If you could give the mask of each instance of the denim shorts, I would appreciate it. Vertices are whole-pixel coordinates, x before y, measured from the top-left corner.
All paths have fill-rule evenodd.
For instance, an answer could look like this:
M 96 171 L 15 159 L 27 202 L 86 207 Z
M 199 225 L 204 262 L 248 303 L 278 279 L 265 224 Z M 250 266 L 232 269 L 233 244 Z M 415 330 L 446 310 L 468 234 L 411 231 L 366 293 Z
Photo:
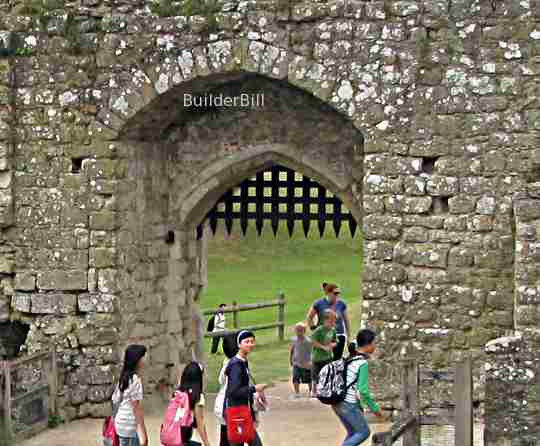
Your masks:
M 293 383 L 296 383 L 311 384 L 312 380 L 311 375 L 311 370 L 309 369 L 302 368 L 297 366 L 293 366 Z
M 140 444 L 138 436 L 134 437 L 120 437 L 119 435 L 119 446 L 140 446 Z

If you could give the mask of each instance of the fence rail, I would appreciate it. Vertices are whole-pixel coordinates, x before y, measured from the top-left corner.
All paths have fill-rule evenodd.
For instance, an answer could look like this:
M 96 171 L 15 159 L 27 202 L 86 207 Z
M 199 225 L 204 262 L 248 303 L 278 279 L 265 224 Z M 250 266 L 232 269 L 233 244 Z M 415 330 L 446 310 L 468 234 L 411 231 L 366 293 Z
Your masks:
M 228 330 L 205 333 L 205 337 L 211 338 L 215 337 L 224 336 L 236 332 L 240 329 L 255 331 L 274 328 L 278 329 L 278 336 L 279 340 L 284 340 L 285 330 L 285 308 L 286 302 L 284 294 L 281 292 L 276 300 L 262 302 L 251 304 L 238 305 L 236 301 L 230 306 L 225 307 L 223 310 L 219 309 L 211 309 L 203 310 L 202 314 L 205 316 L 212 315 L 220 311 L 233 314 L 233 330 Z M 238 314 L 241 312 L 258 310 L 273 307 L 278 307 L 277 321 L 273 323 L 263 324 L 241 327 L 240 326 Z
M 50 415 L 56 415 L 56 398 L 58 386 L 58 376 L 56 351 L 53 347 L 52 351 L 42 352 L 16 359 L 7 361 L 0 361 L 0 370 L 3 381 L 3 386 L 0 386 L 0 400 L 2 403 L 2 430 L 5 437 L 3 440 L 9 445 L 9 441 L 19 441 L 38 432 L 47 428 Z M 31 403 L 44 390 L 48 390 L 48 409 L 44 420 L 40 420 L 32 424 L 22 431 L 16 432 L 13 425 L 13 409 L 14 405 L 27 401 Z M 42 371 L 46 377 L 46 381 L 42 380 L 24 393 L 17 395 L 12 395 L 12 374 L 24 366 L 30 363 L 39 360 L 44 361 L 44 366 Z
M 421 425 L 446 424 L 450 421 L 455 427 L 455 446 L 473 446 L 473 403 L 472 392 L 473 388 L 472 375 L 472 362 L 469 357 L 455 365 L 454 391 L 455 405 L 453 417 L 442 417 L 422 416 L 419 412 L 419 368 L 416 362 L 403 362 L 402 385 L 402 395 L 403 415 L 393 423 L 390 431 L 375 433 L 372 438 L 372 445 L 391 446 L 402 437 L 402 446 L 421 446 Z

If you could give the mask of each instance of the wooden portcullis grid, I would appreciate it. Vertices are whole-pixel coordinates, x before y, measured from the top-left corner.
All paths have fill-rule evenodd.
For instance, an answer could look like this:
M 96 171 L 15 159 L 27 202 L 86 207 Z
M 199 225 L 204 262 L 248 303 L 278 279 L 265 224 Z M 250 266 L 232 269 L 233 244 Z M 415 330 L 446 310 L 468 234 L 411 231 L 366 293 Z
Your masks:
M 330 193 L 322 186 L 313 180 L 288 168 L 281 165 L 276 164 L 267 169 L 259 172 L 255 176 L 244 181 L 238 186 L 227 191 L 210 211 L 197 229 L 197 237 L 201 239 L 203 232 L 203 224 L 207 220 L 213 234 L 216 233 L 219 219 L 224 222 L 226 231 L 230 235 L 235 220 L 239 221 L 242 232 L 245 236 L 249 220 L 254 221 L 257 232 L 261 234 L 265 221 L 270 221 L 272 232 L 276 235 L 280 221 L 285 221 L 290 237 L 294 233 L 295 222 L 301 222 L 304 233 L 307 238 L 311 223 L 316 220 L 320 236 L 323 236 L 327 222 L 331 222 L 336 236 L 339 236 L 342 224 L 348 222 L 350 233 L 353 238 L 358 224 L 350 212 L 346 209 L 340 199 Z

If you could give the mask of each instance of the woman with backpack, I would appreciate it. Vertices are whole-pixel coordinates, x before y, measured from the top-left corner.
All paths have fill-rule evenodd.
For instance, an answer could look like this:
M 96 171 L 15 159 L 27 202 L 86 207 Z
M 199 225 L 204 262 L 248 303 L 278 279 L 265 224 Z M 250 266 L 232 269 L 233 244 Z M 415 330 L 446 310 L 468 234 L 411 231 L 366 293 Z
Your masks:
M 193 413 L 193 425 L 181 428 L 182 439 L 185 446 L 199 446 L 202 444 L 192 440 L 193 430 L 195 427 L 204 446 L 210 446 L 204 418 L 205 400 L 203 390 L 203 368 L 198 362 L 191 362 L 184 369 L 178 389 L 181 392 L 185 392 L 188 396 L 190 409 Z
M 146 347 L 139 345 L 131 345 L 126 348 L 123 367 L 120 376 L 119 381 L 112 396 L 113 404 L 118 407 L 114 421 L 116 432 L 119 438 L 119 446 L 148 446 L 148 437 L 141 403 L 143 398 L 142 374 L 144 367 L 144 357 L 146 353 Z
M 368 359 L 370 354 L 374 352 L 375 348 L 375 333 L 368 329 L 363 329 L 358 332 L 356 343 L 357 354 L 351 357 L 347 361 L 346 376 L 346 392 L 344 401 L 332 406 L 332 408 L 347 431 L 347 435 L 341 446 L 357 446 L 363 443 L 370 435 L 370 430 L 364 416 L 362 403 L 366 404 L 377 417 L 383 418 L 380 406 L 373 400 L 368 387 Z
M 255 336 L 251 331 L 241 330 L 237 336 L 238 354 L 230 361 L 226 369 L 227 386 L 225 394 L 224 410 L 227 427 L 227 435 L 231 446 L 242 446 L 247 443 L 251 446 L 262 446 L 261 440 L 256 430 L 257 425 L 254 396 L 257 392 L 263 401 L 267 384 L 255 384 L 249 370 L 248 357 L 255 346 Z

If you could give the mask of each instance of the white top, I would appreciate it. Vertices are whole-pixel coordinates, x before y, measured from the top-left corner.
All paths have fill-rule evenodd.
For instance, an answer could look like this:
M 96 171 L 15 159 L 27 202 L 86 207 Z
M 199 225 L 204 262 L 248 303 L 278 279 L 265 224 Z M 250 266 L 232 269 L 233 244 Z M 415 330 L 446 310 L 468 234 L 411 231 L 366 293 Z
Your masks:
M 226 329 L 226 319 L 225 314 L 218 313 L 215 315 L 214 324 L 214 332 L 217 331 L 222 331 Z
M 121 403 L 114 421 L 117 434 L 122 437 L 133 437 L 137 436 L 137 424 L 131 402 L 134 401 L 141 401 L 143 398 L 143 386 L 140 378 L 135 373 L 127 389 L 121 394 L 118 385 L 113 394 L 112 399 L 114 404 L 117 404 L 122 397 Z
M 218 381 L 220 385 L 220 388 L 215 400 L 214 413 L 218 420 L 221 425 L 225 425 L 226 424 L 223 413 L 224 401 L 227 385 L 227 378 L 225 374 L 225 371 L 230 360 L 226 358 L 223 363 L 223 365 L 219 375 Z
M 365 359 L 361 357 L 352 360 L 347 367 L 347 374 L 346 385 L 349 386 L 346 394 L 345 401 L 349 403 L 356 404 L 359 398 L 356 390 L 358 382 L 357 379 L 359 372 L 361 366 L 366 363 Z M 354 382 L 353 386 L 350 384 Z

